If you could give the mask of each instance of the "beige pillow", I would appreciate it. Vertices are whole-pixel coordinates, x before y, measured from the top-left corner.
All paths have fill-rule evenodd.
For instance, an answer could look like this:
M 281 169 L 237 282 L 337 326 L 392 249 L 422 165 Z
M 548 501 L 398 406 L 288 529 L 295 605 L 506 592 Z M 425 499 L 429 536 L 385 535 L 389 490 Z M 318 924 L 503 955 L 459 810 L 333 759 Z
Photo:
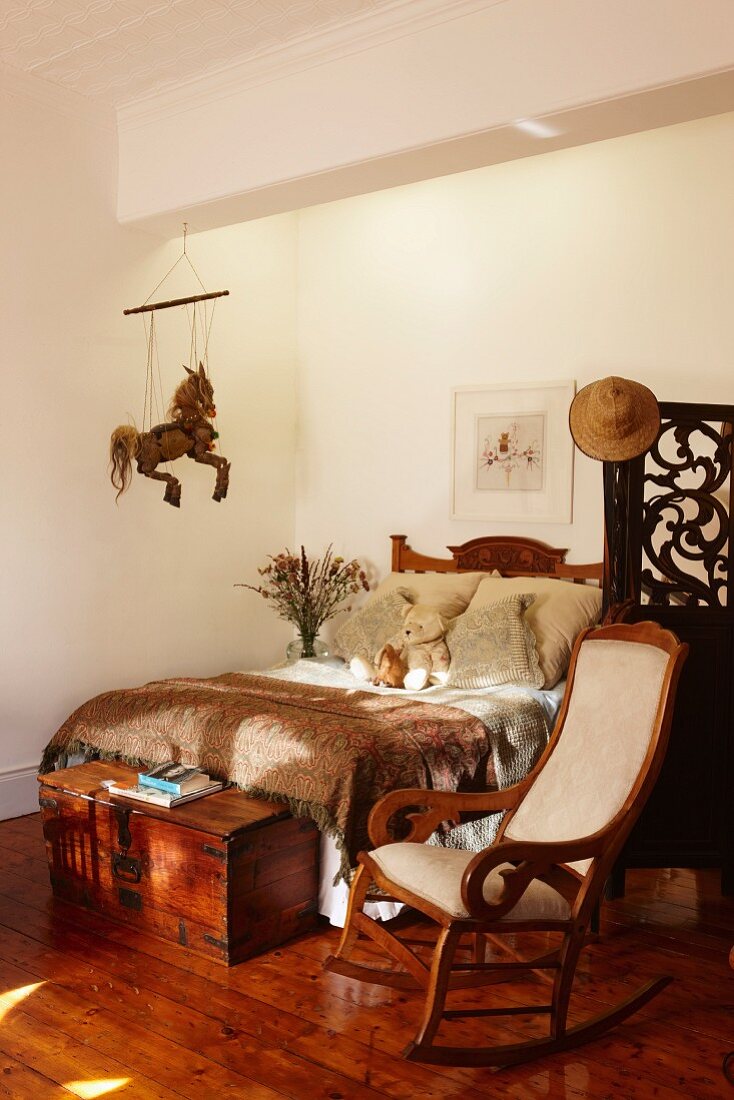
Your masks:
M 481 572 L 469 573 L 390 573 L 379 585 L 375 593 L 375 598 L 398 589 L 407 590 L 413 603 L 427 604 L 435 607 L 443 617 L 449 620 L 464 612 L 486 574 Z
M 350 616 L 336 633 L 333 647 L 335 654 L 348 662 L 355 656 L 360 656 L 372 661 L 385 642 L 402 629 L 403 621 L 403 609 L 412 602 L 406 590 L 397 588 L 380 595 L 379 591 L 360 609 Z
M 480 584 L 469 606 L 469 611 L 496 602 L 512 594 L 535 593 L 535 600 L 527 610 L 526 619 L 535 636 L 540 667 L 544 676 L 543 688 L 551 688 L 560 680 L 567 670 L 573 645 L 579 633 L 587 627 L 595 625 L 600 620 L 602 596 L 600 588 L 587 585 L 580 585 L 550 578 L 528 577 L 501 578 L 487 577 Z
M 507 598 L 468 610 L 450 624 L 446 639 L 451 658 L 448 683 L 452 686 L 466 688 L 493 687 L 512 683 L 538 688 L 544 684 L 544 674 L 540 669 L 534 636 L 525 619 L 525 611 L 534 602 L 531 594 L 515 594 Z

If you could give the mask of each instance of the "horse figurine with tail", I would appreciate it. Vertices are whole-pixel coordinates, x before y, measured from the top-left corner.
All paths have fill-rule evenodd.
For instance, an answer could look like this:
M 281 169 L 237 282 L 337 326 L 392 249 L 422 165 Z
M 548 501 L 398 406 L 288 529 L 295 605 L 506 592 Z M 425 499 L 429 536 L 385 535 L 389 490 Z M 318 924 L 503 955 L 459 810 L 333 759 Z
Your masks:
M 187 455 L 197 462 L 216 467 L 216 480 L 213 498 L 217 503 L 227 496 L 229 480 L 230 462 L 222 456 L 213 453 L 217 434 L 211 422 L 216 414 L 212 384 L 200 361 L 198 372 L 184 366 L 188 376 L 177 387 L 168 412 L 171 421 L 140 432 L 132 425 L 122 425 L 115 429 L 110 440 L 110 479 L 117 492 L 116 500 L 129 486 L 132 475 L 132 461 L 136 459 L 138 472 L 150 478 L 166 482 L 164 500 L 175 507 L 180 507 L 181 483 L 172 473 L 157 470 L 160 464 Z

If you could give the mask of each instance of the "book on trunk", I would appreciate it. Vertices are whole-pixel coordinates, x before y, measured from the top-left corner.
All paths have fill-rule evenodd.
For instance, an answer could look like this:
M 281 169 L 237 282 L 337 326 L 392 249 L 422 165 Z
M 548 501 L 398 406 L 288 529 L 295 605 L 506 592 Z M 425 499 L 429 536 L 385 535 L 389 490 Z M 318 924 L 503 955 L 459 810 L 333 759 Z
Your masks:
M 138 783 L 143 786 L 153 788 L 178 797 L 205 789 L 215 781 L 197 767 L 191 767 L 170 761 L 138 774 Z
M 209 781 L 207 787 L 186 793 L 178 795 L 139 783 L 124 784 L 116 783 L 108 785 L 107 789 L 109 793 L 152 805 L 169 808 L 212 794 L 223 789 L 224 783 L 217 781 Z

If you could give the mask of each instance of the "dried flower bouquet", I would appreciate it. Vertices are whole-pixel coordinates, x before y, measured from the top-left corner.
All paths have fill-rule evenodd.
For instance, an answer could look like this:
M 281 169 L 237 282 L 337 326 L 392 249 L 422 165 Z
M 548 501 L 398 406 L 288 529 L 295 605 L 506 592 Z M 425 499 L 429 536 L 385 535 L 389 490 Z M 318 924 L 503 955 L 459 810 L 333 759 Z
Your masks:
M 236 585 L 254 591 L 273 604 L 279 617 L 294 624 L 298 630 L 302 643 L 301 657 L 314 657 L 314 642 L 322 625 L 341 610 L 350 610 L 352 606 L 340 607 L 344 600 L 363 589 L 369 591 L 366 575 L 356 558 L 348 562 L 342 557 L 333 555 L 330 545 L 323 557 L 310 562 L 302 545 L 298 556 L 287 549 L 269 559 L 269 564 L 257 570 L 264 581 L 258 585 L 242 584 Z

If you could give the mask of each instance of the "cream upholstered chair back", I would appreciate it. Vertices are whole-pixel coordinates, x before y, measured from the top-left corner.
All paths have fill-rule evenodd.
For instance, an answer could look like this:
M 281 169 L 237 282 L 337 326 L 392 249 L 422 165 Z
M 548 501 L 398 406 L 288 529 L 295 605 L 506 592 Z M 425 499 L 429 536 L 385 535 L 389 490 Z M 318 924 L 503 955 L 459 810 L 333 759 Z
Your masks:
M 653 645 L 623 639 L 587 639 L 580 645 L 565 721 L 556 744 L 505 830 L 505 839 L 543 842 L 576 840 L 598 832 L 616 816 L 638 780 L 653 735 L 670 656 L 666 651 Z M 572 865 L 584 873 L 591 860 Z

